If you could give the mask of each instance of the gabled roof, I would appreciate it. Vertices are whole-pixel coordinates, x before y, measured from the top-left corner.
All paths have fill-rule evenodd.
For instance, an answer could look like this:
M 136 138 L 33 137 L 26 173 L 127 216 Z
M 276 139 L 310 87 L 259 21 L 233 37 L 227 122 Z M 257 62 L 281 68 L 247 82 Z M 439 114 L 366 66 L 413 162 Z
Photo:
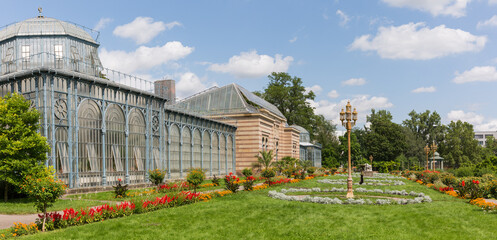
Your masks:
M 193 112 L 202 115 L 209 115 L 237 113 L 257 113 L 261 107 L 280 117 L 286 119 L 282 113 L 275 106 L 242 87 L 234 83 L 221 87 L 214 87 L 184 99 L 171 106 L 172 108 L 184 111 Z

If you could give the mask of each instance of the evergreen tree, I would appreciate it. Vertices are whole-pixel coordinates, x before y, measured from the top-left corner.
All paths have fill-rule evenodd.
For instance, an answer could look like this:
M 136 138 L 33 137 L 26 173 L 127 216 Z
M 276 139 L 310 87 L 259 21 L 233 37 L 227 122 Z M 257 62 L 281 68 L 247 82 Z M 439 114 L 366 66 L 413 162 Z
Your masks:
M 40 115 L 36 109 L 30 107 L 29 101 L 25 100 L 22 95 L 15 93 L 4 98 L 0 98 L 0 181 L 2 181 L 5 187 L 4 192 L 4 201 L 8 201 L 8 190 L 9 186 L 18 187 L 23 181 L 26 176 L 37 172 L 43 170 L 46 159 L 46 153 L 49 147 L 45 138 L 38 133 Z

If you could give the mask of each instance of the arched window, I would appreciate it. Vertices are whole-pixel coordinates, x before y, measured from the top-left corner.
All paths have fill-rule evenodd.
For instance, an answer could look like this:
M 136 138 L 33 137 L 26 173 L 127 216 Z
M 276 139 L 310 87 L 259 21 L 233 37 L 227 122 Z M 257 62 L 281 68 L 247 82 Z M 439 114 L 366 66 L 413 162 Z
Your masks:
M 201 166 L 201 146 L 202 142 L 201 135 L 200 131 L 197 129 L 194 131 L 193 138 L 193 144 L 194 142 L 193 149 L 193 161 L 194 165 L 192 167 L 196 168 L 200 168 Z
M 213 133 L 212 136 L 212 170 L 213 174 L 219 174 L 219 138 L 217 134 L 218 133 Z
M 228 172 L 233 172 L 237 170 L 233 169 L 233 152 L 234 152 L 232 136 L 228 136 L 227 147 L 227 164 L 228 162 L 227 168 L 226 166 Z
M 226 162 L 226 139 L 224 134 L 221 134 L 220 137 L 219 142 L 220 140 L 220 172 L 222 173 L 226 173 L 227 175 Z
M 129 116 L 129 121 L 128 125 L 129 129 L 128 152 L 128 160 L 130 176 L 130 182 L 133 183 L 143 182 L 145 174 L 146 140 L 146 126 L 145 119 L 143 114 L 140 110 L 136 109 L 131 109 Z
M 78 112 L 78 121 L 79 125 L 78 140 L 78 158 L 79 184 L 81 187 L 101 185 L 102 179 L 102 161 L 103 163 L 102 155 L 101 132 L 101 127 L 102 117 L 100 108 L 96 102 L 92 100 L 85 100 L 80 104 Z
M 172 125 L 170 131 L 170 137 L 171 143 L 169 147 L 170 147 L 170 157 L 171 155 L 170 164 L 170 171 L 173 178 L 178 177 L 179 177 L 179 171 L 180 169 L 179 164 L 180 156 L 179 152 L 180 146 L 179 148 L 180 142 L 180 131 L 177 125 Z
M 206 174 L 212 175 L 211 172 L 211 137 L 209 132 L 208 131 L 204 131 L 203 136 L 203 160 L 202 164 L 203 166 L 202 168 L 206 170 Z
M 182 134 L 182 161 L 182 168 L 183 172 L 188 172 L 190 168 L 191 170 L 191 155 L 192 151 L 191 138 L 191 133 L 189 128 L 184 126 Z
M 105 119 L 106 123 L 106 170 L 107 180 L 108 184 L 113 185 L 117 184 L 117 179 L 124 179 L 125 175 L 125 117 L 124 113 L 120 107 L 116 104 L 112 104 L 108 106 Z

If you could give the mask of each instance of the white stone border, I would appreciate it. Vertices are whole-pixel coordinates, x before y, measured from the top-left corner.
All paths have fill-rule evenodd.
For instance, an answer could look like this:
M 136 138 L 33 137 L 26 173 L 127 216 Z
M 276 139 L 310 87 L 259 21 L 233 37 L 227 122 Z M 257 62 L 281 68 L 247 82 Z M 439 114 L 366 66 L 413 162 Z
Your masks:
M 364 183 L 362 185 L 373 185 L 380 186 L 395 185 L 393 186 L 400 185 L 406 185 L 406 183 L 402 181 L 398 180 L 378 179 L 379 180 L 373 179 L 365 179 Z M 346 185 L 348 180 L 344 179 L 323 179 L 316 182 L 321 183 L 340 185 Z M 354 185 L 361 185 L 358 182 L 354 182 Z M 384 184 L 386 183 L 394 183 L 392 184 Z
M 404 179 L 403 177 L 395 176 L 392 175 L 387 173 L 374 173 L 374 175 L 373 177 L 369 176 L 364 176 L 364 178 L 378 178 L 395 179 Z M 348 174 L 336 174 L 334 175 L 331 176 L 348 177 Z M 360 177 L 360 174 L 356 173 L 352 173 L 352 177 Z
M 414 196 L 417 198 L 411 199 L 378 199 L 374 202 L 369 199 L 353 199 L 341 200 L 337 198 L 321 197 L 313 197 L 308 195 L 303 197 L 301 196 L 289 196 L 284 193 L 291 192 L 347 192 L 347 188 L 338 188 L 326 189 L 314 188 L 310 189 L 298 188 L 291 188 L 289 189 L 281 189 L 281 192 L 273 191 L 269 191 L 268 196 L 272 198 L 277 199 L 289 201 L 296 201 L 317 203 L 326 204 L 346 204 L 369 205 L 376 205 L 397 204 L 401 205 L 422 203 L 425 202 L 432 202 L 431 198 L 423 193 L 417 193 L 412 191 L 408 193 L 407 191 L 403 190 L 389 190 L 373 189 L 369 190 L 364 188 L 358 188 L 353 191 L 358 192 L 367 192 L 387 194 L 406 196 Z

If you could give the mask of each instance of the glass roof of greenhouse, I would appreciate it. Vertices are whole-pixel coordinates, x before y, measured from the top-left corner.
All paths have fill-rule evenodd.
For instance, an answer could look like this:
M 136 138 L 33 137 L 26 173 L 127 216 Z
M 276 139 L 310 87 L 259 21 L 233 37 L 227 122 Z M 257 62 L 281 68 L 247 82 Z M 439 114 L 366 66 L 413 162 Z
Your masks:
M 232 113 L 257 113 L 259 108 L 263 108 L 271 112 L 280 117 L 285 118 L 283 114 L 275 106 L 242 87 L 234 83 L 221 87 L 213 87 L 182 100 L 175 104 L 170 108 L 196 113 L 202 115 L 229 114 Z

